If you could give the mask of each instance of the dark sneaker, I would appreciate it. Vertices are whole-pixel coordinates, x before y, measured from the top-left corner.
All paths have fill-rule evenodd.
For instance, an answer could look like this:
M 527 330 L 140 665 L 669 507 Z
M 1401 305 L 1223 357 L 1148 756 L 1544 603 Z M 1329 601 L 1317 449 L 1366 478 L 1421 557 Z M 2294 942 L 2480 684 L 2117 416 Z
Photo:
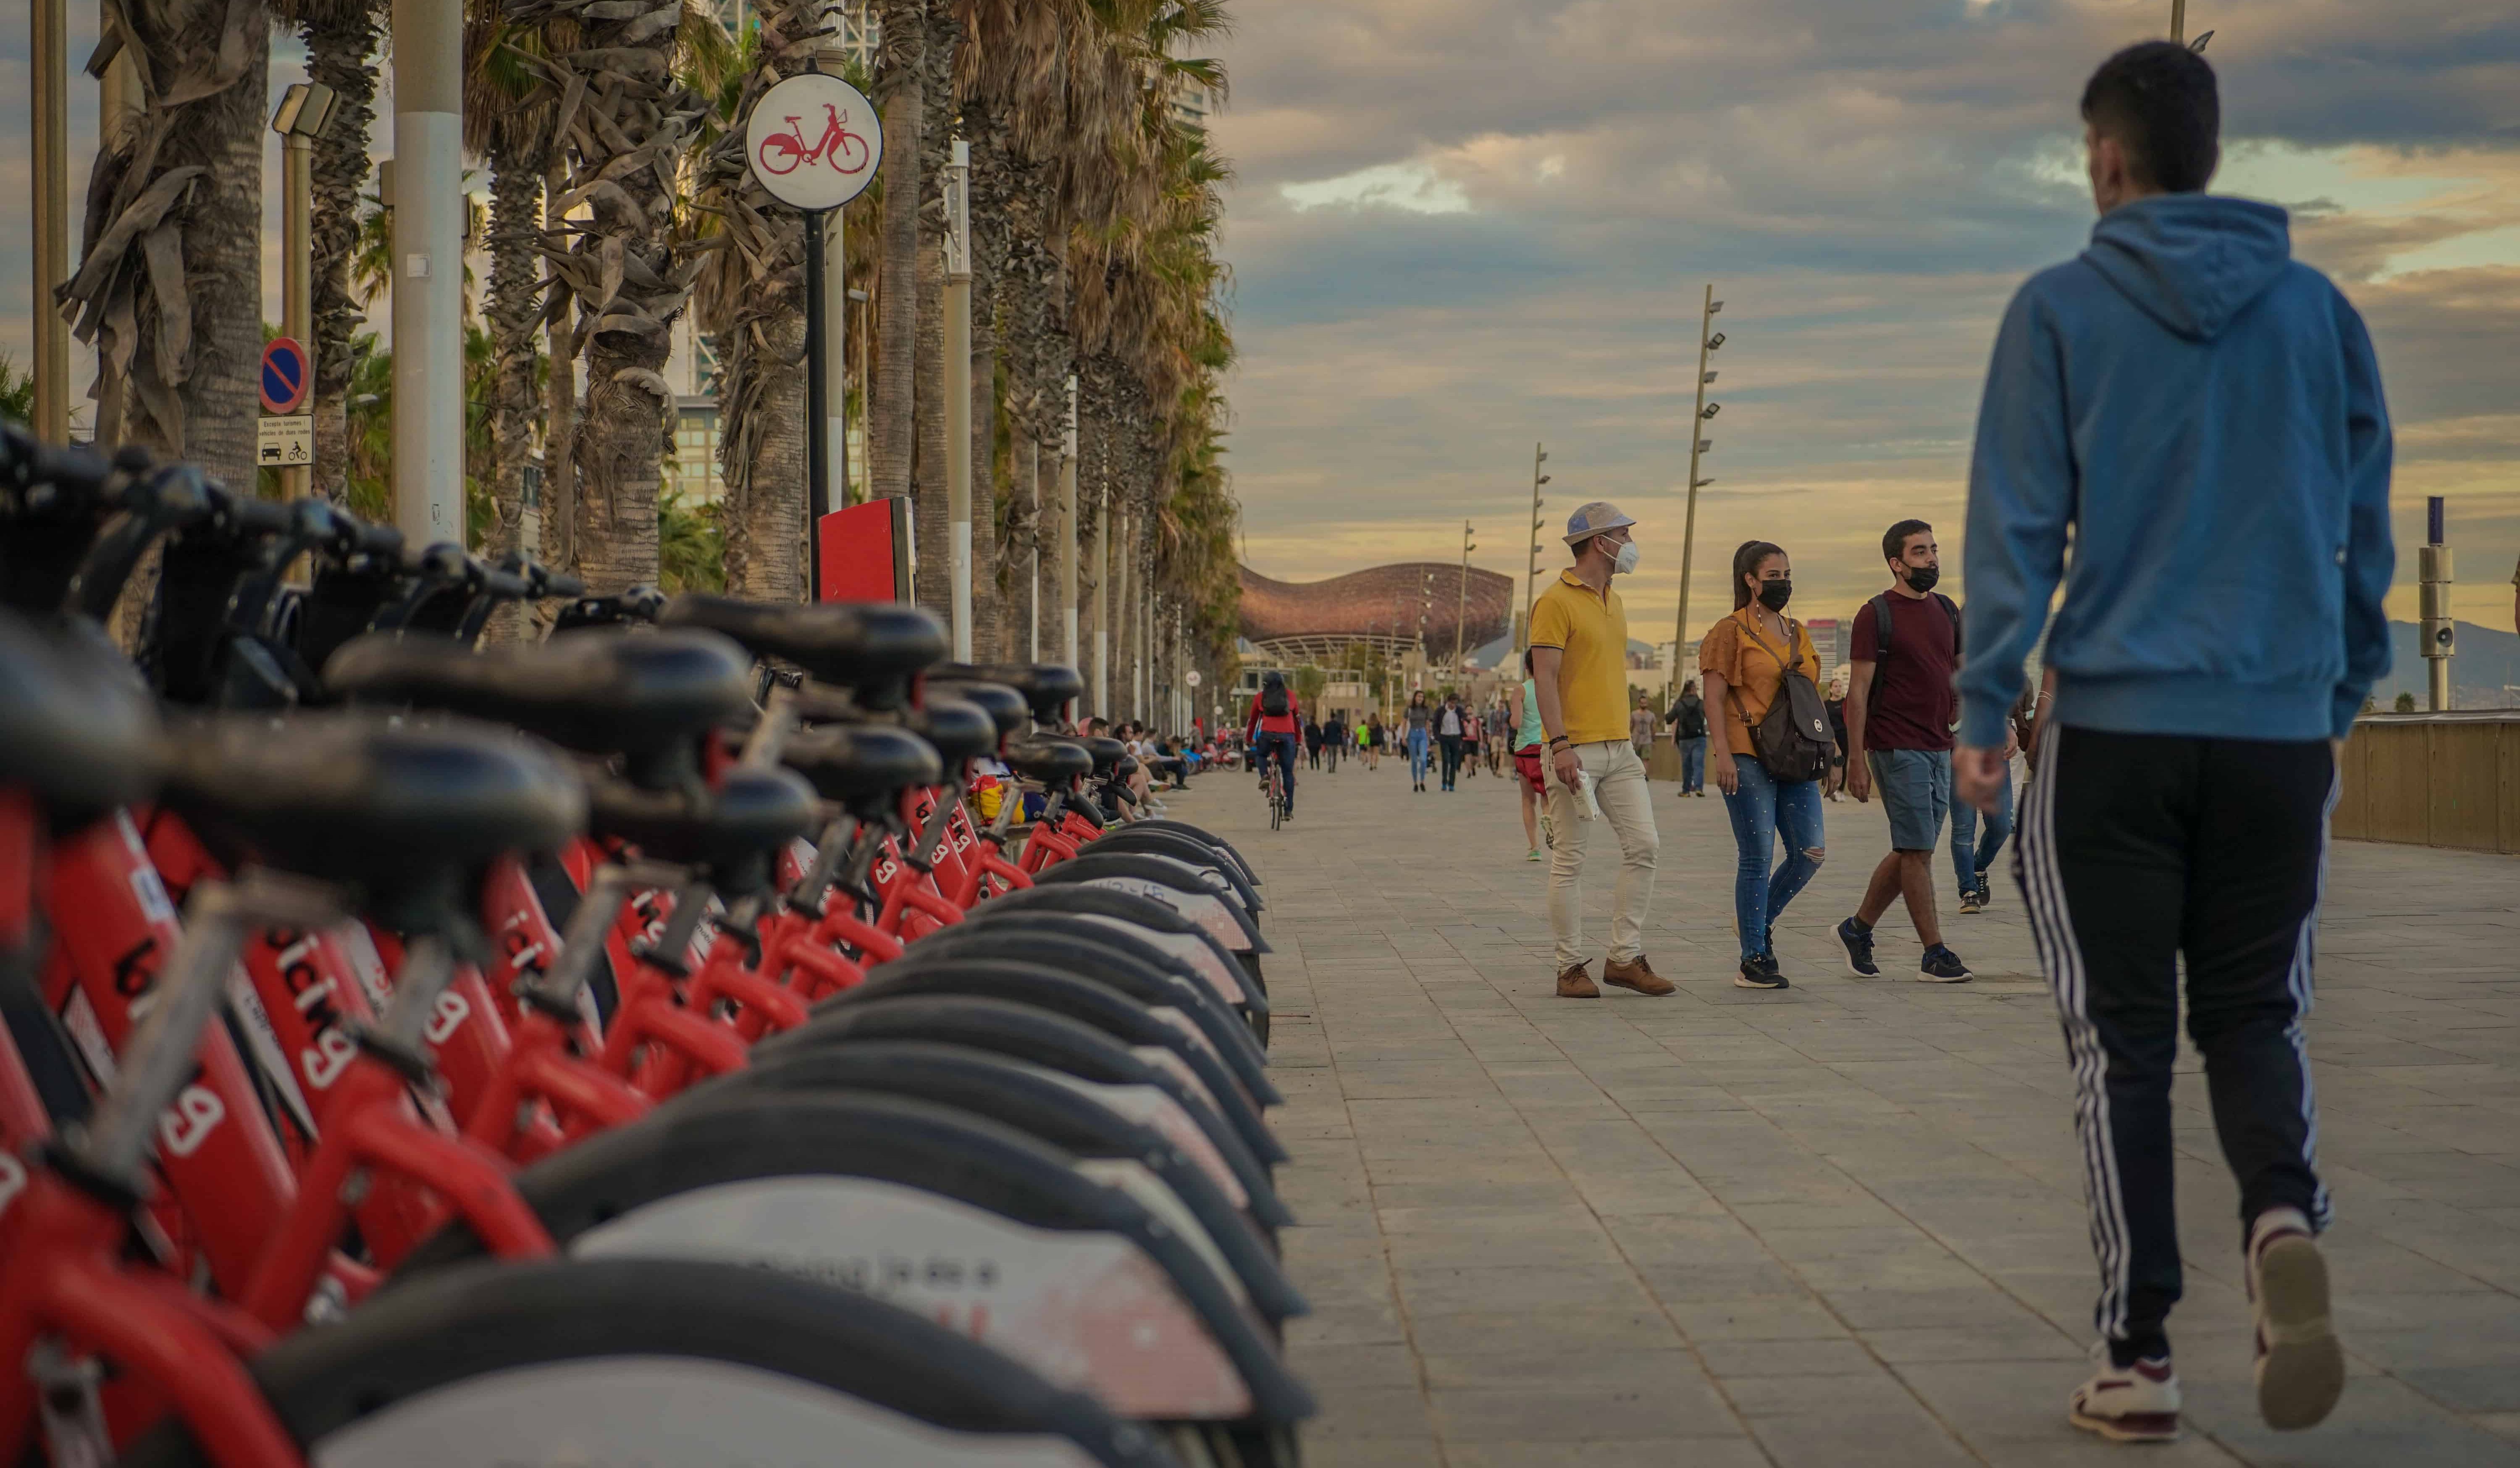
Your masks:
M 1920 981 L 1936 983 L 1957 983 L 1969 981 L 1974 976 L 1948 946 L 1937 945 L 1924 952 L 1917 976 Z
M 1979 893 L 1976 889 L 1965 889 L 1958 896 L 1958 911 L 1962 915 L 1978 913 L 1981 910 L 1982 905 Z
M 1985 872 L 1978 872 L 1979 881 L 1975 896 L 1978 909 L 1982 912 L 1992 907 L 1993 895 L 1991 883 L 1987 881 Z
M 1834 931 L 1847 952 L 1847 966 L 1850 973 L 1860 977 L 1878 977 L 1880 972 L 1874 959 L 1872 929 L 1862 925 L 1851 916 L 1839 924 Z
M 1781 973 L 1774 957 L 1761 953 L 1742 959 L 1734 980 L 1736 987 L 1761 990 L 1777 990 L 1790 988 L 1789 982 Z

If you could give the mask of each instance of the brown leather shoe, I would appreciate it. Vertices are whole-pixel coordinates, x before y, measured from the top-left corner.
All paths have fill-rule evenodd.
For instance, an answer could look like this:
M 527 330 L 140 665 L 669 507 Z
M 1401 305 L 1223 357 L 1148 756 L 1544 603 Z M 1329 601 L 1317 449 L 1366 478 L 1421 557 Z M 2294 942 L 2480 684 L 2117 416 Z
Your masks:
M 1578 963 L 1559 973 L 1556 980 L 1556 996 L 1567 999 L 1596 999 L 1599 997 L 1599 991 L 1591 978 L 1584 963 Z
M 1605 960 L 1603 982 L 1648 996 L 1666 996 L 1675 992 L 1676 985 L 1653 972 L 1647 959 L 1641 954 L 1634 961 L 1622 963 L 1616 960 Z

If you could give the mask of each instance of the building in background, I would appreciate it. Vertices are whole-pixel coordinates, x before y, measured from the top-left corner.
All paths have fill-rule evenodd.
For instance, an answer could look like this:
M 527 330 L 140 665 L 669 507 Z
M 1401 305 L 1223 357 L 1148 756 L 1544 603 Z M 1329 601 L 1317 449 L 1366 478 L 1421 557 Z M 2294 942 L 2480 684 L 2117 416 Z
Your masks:
M 1851 635 L 1850 620 L 1831 617 L 1808 619 L 1806 626 L 1819 660 L 1819 666 L 1813 675 L 1814 684 L 1825 693 L 1835 670 L 1846 662 Z

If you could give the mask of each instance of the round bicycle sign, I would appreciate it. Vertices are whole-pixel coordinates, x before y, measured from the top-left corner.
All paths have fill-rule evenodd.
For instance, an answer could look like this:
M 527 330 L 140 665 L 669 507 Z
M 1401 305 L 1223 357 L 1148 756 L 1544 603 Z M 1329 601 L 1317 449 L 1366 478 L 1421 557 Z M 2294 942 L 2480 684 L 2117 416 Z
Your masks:
M 779 201 L 809 212 L 835 208 L 858 197 L 874 180 L 881 151 L 881 128 L 874 107 L 860 91 L 838 76 L 805 72 L 779 82 L 757 100 L 746 132 L 747 156 L 753 177 Z

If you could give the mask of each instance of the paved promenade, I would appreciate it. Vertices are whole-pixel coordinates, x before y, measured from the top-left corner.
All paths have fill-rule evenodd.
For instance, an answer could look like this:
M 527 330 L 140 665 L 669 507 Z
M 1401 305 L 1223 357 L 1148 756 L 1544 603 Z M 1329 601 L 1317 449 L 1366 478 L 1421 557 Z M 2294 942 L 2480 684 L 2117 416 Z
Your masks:
M 1944 914 L 1949 939 L 1982 977 L 1965 987 L 1914 983 L 1915 945 L 1897 909 L 1880 926 L 1882 980 L 1847 977 L 1829 934 L 1887 842 L 1878 806 L 1829 805 L 1829 861 L 1778 931 L 1790 992 L 1732 987 L 1731 840 L 1722 803 L 1654 787 L 1664 847 L 1647 951 L 1679 994 L 1562 1002 L 1552 996 L 1542 866 L 1525 863 L 1510 784 L 1481 775 L 1453 795 L 1410 793 L 1405 765 L 1301 777 L 1301 819 L 1273 834 L 1257 793 L 1238 777 L 1208 777 L 1172 809 L 1234 839 L 1266 878 L 1282 1134 L 1296 1156 L 1282 1183 L 1305 1224 L 1285 1233 L 1285 1256 L 1317 1313 L 1291 1326 L 1294 1358 L 1326 1402 L 1307 1444 L 1313 1466 L 1893 1468 L 1949 1464 L 2328 1464 L 2374 1468 L 2520 1463 L 2520 861 L 2348 843 L 2334 855 L 2311 1034 L 2323 1113 L 2320 1148 L 2340 1220 L 2326 1240 L 2353 1379 L 2326 1426 L 2277 1437 L 2255 1418 L 2235 1215 L 2191 1052 L 2178 1080 L 2187 1293 L 2171 1325 L 2188 1403 L 2188 1438 L 2167 1448 L 2105 1446 L 2064 1423 L 2064 1396 L 2083 1377 L 2094 1269 L 2089 1255 L 2058 1031 L 2008 874 L 1988 915 Z M 1597 837 L 1590 926 L 1597 977 L 1616 843 Z

